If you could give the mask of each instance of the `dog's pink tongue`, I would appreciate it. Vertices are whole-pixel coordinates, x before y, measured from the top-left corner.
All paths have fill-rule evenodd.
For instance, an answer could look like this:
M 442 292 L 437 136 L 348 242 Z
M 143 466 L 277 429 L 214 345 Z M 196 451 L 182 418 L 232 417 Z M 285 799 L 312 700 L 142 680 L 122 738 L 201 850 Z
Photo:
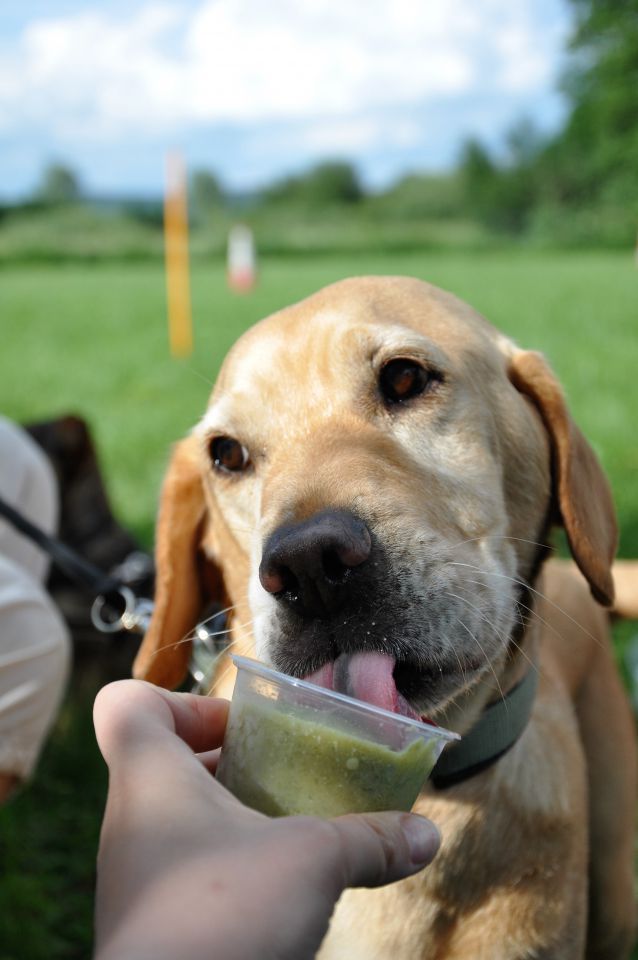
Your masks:
M 309 682 L 332 689 L 389 711 L 419 719 L 417 715 L 397 689 L 393 674 L 395 658 L 386 654 L 375 652 L 360 652 L 352 654 L 342 654 L 333 662 L 326 664 L 319 670 L 305 678 Z
M 375 652 L 360 652 L 353 654 L 341 654 L 334 663 L 334 689 L 355 698 L 392 712 L 397 712 L 398 693 L 393 676 L 395 659 L 389 655 Z

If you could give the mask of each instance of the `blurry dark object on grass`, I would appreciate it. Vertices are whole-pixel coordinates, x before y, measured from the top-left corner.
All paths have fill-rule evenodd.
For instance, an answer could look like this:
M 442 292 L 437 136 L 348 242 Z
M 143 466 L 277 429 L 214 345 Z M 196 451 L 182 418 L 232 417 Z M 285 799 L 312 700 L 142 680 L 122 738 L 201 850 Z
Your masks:
M 60 492 L 59 539 L 102 570 L 120 578 L 140 596 L 152 597 L 154 573 L 152 560 L 132 534 L 121 525 L 114 515 L 102 475 L 95 445 L 88 425 L 83 418 L 71 414 L 54 419 L 25 425 L 26 429 L 47 454 L 55 470 Z M 119 633 L 107 638 L 92 627 L 90 609 L 94 598 L 53 565 L 47 586 L 67 621 L 73 637 L 76 667 L 91 664 L 91 674 L 96 667 L 105 683 L 114 676 L 127 675 L 140 639 Z

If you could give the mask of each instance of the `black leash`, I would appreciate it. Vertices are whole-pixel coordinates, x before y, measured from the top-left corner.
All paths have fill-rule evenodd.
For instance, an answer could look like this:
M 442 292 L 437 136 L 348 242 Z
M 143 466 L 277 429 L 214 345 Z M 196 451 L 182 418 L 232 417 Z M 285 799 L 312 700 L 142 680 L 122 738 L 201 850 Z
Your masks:
M 45 532 L 27 519 L 0 496 L 0 515 L 4 516 L 16 529 L 39 546 L 66 575 L 88 591 L 106 596 L 112 592 L 117 592 L 122 585 L 120 581 L 106 574 L 63 543 Z
M 70 579 L 95 597 L 91 611 L 92 624 L 102 633 L 115 633 L 123 630 L 143 634 L 146 630 L 152 609 L 152 602 L 144 598 L 137 598 L 131 589 L 121 579 L 105 573 L 65 544 L 35 525 L 0 496 L 0 514 L 17 530 L 41 548 Z

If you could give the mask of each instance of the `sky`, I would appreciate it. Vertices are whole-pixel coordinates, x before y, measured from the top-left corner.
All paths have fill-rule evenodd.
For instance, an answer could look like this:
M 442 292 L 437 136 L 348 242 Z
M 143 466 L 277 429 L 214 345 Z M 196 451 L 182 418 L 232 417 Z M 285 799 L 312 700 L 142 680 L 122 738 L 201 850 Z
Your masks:
M 182 150 L 189 169 L 210 169 L 232 191 L 251 190 L 327 158 L 353 161 L 368 189 L 383 189 L 406 173 L 419 170 L 440 171 L 452 167 L 467 136 L 478 136 L 495 151 L 502 151 L 506 133 L 521 115 L 532 119 L 542 132 L 558 128 L 566 110 L 558 86 L 570 30 L 569 0 L 188 0 L 157 2 L 144 0 L 0 0 L 0 199 L 15 200 L 32 193 L 47 162 L 66 162 L 76 171 L 86 192 L 96 195 L 157 195 L 162 191 L 166 151 Z

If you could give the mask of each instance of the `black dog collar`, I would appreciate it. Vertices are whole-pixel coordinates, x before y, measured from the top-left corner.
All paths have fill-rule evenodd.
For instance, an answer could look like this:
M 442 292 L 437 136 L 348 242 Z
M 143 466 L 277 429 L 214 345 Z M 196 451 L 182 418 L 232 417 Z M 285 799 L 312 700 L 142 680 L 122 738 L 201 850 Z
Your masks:
M 481 772 L 494 763 L 513 746 L 524 730 L 529 719 L 538 683 L 538 670 L 532 666 L 519 683 L 502 698 L 485 709 L 476 723 L 461 740 L 450 745 L 444 749 L 429 780 L 439 790 L 461 782 Z

